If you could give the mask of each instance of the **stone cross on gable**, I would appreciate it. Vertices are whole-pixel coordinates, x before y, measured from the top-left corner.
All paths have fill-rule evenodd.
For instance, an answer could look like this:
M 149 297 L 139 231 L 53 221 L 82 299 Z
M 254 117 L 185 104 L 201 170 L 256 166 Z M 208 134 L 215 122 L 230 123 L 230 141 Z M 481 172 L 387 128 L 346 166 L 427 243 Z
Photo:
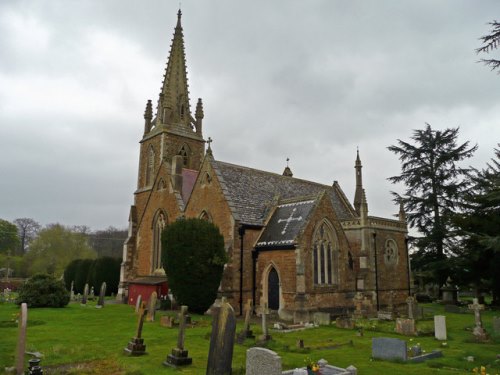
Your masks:
M 288 226 L 292 221 L 300 221 L 302 220 L 302 216 L 297 217 L 293 217 L 294 212 L 298 209 L 294 208 L 293 208 L 292 212 L 291 212 L 289 217 L 286 219 L 279 219 L 277 223 L 286 222 L 285 227 L 284 227 L 282 232 L 280 233 L 283 235 L 285 234 Z

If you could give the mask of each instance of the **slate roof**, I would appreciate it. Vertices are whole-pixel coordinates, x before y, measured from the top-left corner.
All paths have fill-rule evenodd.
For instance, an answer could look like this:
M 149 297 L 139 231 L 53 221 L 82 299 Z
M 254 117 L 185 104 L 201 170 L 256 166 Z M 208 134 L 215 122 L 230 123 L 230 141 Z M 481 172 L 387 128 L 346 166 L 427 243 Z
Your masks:
M 245 224 L 263 226 L 271 208 L 278 204 L 277 198 L 282 199 L 289 199 L 314 196 L 324 191 L 330 198 L 337 215 L 340 220 L 352 219 L 356 215 L 354 210 L 339 187 L 330 186 L 278 174 L 236 165 L 220 161 L 212 160 L 212 164 L 221 184 L 224 193 L 236 219 Z
M 182 190 L 181 194 L 184 202 L 186 204 L 191 194 L 198 175 L 198 171 L 184 168 L 182 170 Z
M 297 237 L 307 222 L 309 215 L 315 204 L 316 200 L 303 200 L 279 205 L 273 213 L 265 228 L 257 242 L 256 247 L 261 248 L 267 248 L 286 247 L 294 245 Z

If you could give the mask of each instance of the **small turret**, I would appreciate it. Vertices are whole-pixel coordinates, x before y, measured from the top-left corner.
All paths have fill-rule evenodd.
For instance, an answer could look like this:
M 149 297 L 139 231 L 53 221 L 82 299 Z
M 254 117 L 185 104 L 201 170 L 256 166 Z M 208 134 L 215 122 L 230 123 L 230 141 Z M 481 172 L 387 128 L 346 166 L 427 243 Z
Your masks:
M 148 134 L 151 130 L 152 125 L 151 120 L 152 122 L 152 105 L 151 100 L 148 100 L 147 103 L 144 115 L 145 122 L 144 129 L 144 135 Z
M 196 133 L 201 136 L 202 132 L 202 121 L 204 117 L 203 106 L 202 100 L 203 99 L 199 98 L 197 104 L 195 114 L 196 123 L 195 121 Z
M 406 214 L 404 208 L 404 204 L 403 199 L 400 199 L 399 202 L 399 212 L 398 216 L 400 221 L 405 222 L 406 222 Z
M 361 202 L 359 210 L 359 213 L 361 217 L 362 222 L 366 220 L 368 216 L 368 206 L 365 191 L 366 190 L 362 189 L 362 195 Z
M 356 187 L 354 199 L 354 207 L 357 213 L 360 214 L 360 210 L 362 202 L 363 189 L 362 180 L 362 166 L 361 161 L 359 155 L 359 148 L 357 151 L 357 155 L 355 163 L 356 177 Z

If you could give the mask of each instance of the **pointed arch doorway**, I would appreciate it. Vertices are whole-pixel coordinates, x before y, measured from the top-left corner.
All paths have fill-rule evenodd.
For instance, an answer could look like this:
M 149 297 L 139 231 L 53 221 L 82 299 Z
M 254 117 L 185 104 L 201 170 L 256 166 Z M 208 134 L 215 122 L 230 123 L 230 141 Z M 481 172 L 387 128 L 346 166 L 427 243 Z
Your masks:
M 268 308 L 271 310 L 279 310 L 280 290 L 279 276 L 278 273 L 274 267 L 271 267 L 268 276 Z

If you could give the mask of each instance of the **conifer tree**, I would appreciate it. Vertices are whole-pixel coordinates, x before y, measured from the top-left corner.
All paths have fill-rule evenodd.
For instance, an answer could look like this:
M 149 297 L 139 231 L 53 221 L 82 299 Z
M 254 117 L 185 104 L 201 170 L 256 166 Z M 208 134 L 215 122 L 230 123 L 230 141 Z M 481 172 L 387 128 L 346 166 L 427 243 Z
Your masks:
M 413 268 L 429 272 L 436 283 L 443 284 L 449 274 L 449 265 L 447 261 L 447 255 L 453 254 L 454 236 L 452 218 L 461 210 L 463 202 L 463 196 L 469 186 L 469 181 L 466 177 L 470 169 L 458 166 L 459 162 L 472 156 L 477 146 L 469 147 L 469 141 L 457 146 L 457 140 L 459 128 L 450 128 L 443 131 L 433 130 L 428 123 L 424 130 L 414 130 L 411 143 L 399 140 L 397 144 L 387 148 L 399 156 L 401 163 L 401 174 L 388 179 L 393 183 L 403 183 L 405 187 L 404 194 L 400 195 L 393 192 L 396 201 L 403 203 L 410 227 L 416 228 L 421 235 L 415 239 L 417 251 L 412 258 Z

